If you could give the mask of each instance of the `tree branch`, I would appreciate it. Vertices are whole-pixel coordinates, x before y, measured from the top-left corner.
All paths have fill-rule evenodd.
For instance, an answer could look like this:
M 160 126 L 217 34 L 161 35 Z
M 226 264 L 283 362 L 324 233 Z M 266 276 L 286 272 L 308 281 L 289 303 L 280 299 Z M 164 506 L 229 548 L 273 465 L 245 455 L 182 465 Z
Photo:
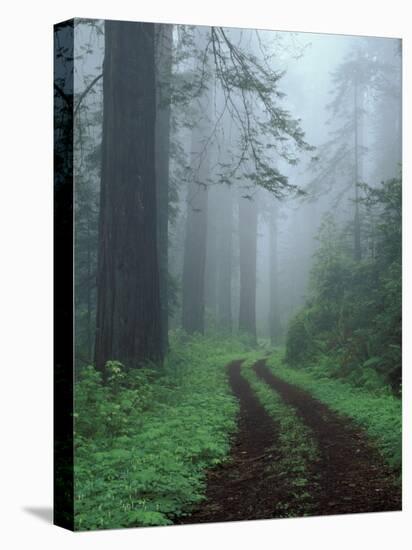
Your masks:
M 84 98 L 95 85 L 103 76 L 103 72 L 96 77 L 92 80 L 92 81 L 81 94 L 77 102 L 77 104 L 74 110 L 73 116 L 76 117 L 76 115 L 79 109 Z

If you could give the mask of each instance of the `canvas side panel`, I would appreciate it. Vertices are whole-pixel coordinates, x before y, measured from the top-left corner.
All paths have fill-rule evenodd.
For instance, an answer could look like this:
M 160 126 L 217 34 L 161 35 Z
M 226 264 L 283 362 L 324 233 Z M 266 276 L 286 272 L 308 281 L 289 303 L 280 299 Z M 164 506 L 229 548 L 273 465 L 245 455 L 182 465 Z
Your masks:
M 70 20 L 54 26 L 54 524 L 73 530 L 74 522 L 73 398 L 73 344 L 74 340 L 73 319 L 73 137 L 73 77 L 74 21 Z

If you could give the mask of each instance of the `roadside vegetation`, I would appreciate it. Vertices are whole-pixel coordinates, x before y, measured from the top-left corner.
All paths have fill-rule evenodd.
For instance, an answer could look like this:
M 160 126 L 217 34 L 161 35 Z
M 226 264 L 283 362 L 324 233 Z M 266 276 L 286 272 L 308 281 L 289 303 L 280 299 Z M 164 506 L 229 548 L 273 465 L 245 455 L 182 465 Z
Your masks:
M 402 307 L 402 250 L 401 227 L 402 201 L 402 181 L 398 178 L 386 181 L 376 188 L 364 187 L 364 198 L 362 202 L 364 212 L 363 228 L 368 238 L 362 259 L 354 262 L 347 239 L 348 227 L 339 226 L 331 216 L 325 217 L 319 233 L 319 247 L 315 255 L 306 303 L 290 322 L 286 340 L 286 362 L 293 366 L 312 365 L 330 376 L 348 381 L 352 384 L 376 392 L 386 391 L 389 387 L 395 395 L 400 396 L 402 389 L 402 359 L 401 355 Z
M 176 333 L 171 342 L 171 349 L 163 369 L 144 368 L 125 371 L 120 363 L 112 362 L 108 365 L 110 374 L 106 383 L 102 382 L 101 375 L 91 366 L 84 368 L 76 385 L 76 407 L 75 498 L 76 530 L 137 526 L 170 524 L 204 498 L 206 471 L 225 460 L 230 449 L 230 436 L 236 429 L 237 402 L 230 393 L 225 366 L 231 359 L 244 353 L 245 347 L 237 340 L 195 337 L 186 338 Z
M 83 368 L 76 386 L 75 442 L 75 498 L 76 530 L 134 526 L 167 525 L 183 520 L 205 497 L 207 471 L 228 460 L 232 436 L 237 428 L 238 403 L 230 391 L 225 366 L 235 359 L 245 357 L 241 373 L 257 396 L 260 402 L 279 427 L 276 460 L 266 473 L 269 481 L 273 475 L 286 489 L 290 497 L 286 503 L 274 502 L 274 517 L 302 516 L 310 513 L 313 478 L 309 480 L 309 469 L 317 455 L 317 446 L 310 430 L 298 416 L 292 407 L 285 404 L 279 394 L 258 378 L 252 367 L 262 355 L 262 351 L 252 351 L 240 340 L 215 337 L 187 337 L 177 331 L 172 337 L 169 355 L 163 369 L 148 367 L 126 371 L 118 361 L 107 364 L 110 374 L 104 384 L 99 372 L 91 366 Z M 347 381 L 330 378 L 330 371 L 323 365 L 294 369 L 283 362 L 284 352 L 279 347 L 265 362 L 272 372 L 288 382 L 304 389 L 337 412 L 348 416 L 364 428 L 394 471 L 400 475 L 401 459 L 401 402 L 389 389 L 371 390 L 355 387 Z
M 74 476 L 56 454 L 56 480 L 66 526 L 73 528 L 71 498 L 74 479 L 75 530 L 163 525 L 196 521 L 196 516 L 219 521 L 399 509 L 400 486 L 393 487 L 393 472 L 401 476 L 402 316 L 402 70 L 401 42 L 397 39 L 257 31 L 250 29 L 77 19 L 55 27 L 55 146 L 56 264 L 62 274 L 57 313 L 75 309 L 75 327 L 66 328 L 67 316 L 55 318 L 60 341 L 74 340 Z M 65 353 L 56 358 L 56 373 L 67 371 L 67 383 L 56 383 L 56 403 L 72 405 L 72 364 Z M 62 291 L 74 266 L 74 289 Z M 62 437 L 55 448 L 65 450 L 71 442 Z
M 355 386 L 347 380 L 331 378 L 331 370 L 327 362 L 315 364 L 302 368 L 292 368 L 283 362 L 282 350 L 278 350 L 267 360 L 267 365 L 273 373 L 288 382 L 306 390 L 314 397 L 329 406 L 332 410 L 349 417 L 364 428 L 381 453 L 386 462 L 400 477 L 402 458 L 402 402 L 385 386 L 371 390 Z

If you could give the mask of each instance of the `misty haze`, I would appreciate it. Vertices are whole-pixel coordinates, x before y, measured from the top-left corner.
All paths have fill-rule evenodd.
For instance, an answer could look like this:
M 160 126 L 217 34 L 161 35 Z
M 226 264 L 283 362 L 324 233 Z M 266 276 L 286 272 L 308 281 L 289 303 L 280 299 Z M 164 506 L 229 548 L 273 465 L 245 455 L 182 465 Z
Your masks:
M 55 141 L 56 193 L 74 176 L 75 382 L 74 528 L 79 530 L 396 510 L 401 510 L 401 273 L 402 53 L 399 39 L 77 19 L 55 27 Z

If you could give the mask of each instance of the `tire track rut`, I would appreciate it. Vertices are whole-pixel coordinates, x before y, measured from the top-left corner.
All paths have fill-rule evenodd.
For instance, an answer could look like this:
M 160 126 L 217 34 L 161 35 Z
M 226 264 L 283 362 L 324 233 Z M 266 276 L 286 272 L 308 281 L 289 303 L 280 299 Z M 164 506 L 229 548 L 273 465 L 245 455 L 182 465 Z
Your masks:
M 291 406 L 302 421 L 311 431 L 318 448 L 317 458 L 309 466 L 307 474 L 309 481 L 307 489 L 310 493 L 310 503 L 304 506 L 306 515 L 321 515 L 402 510 L 401 489 L 395 477 L 368 439 L 366 433 L 349 418 L 341 416 L 303 390 L 278 378 L 266 367 L 266 362 L 263 358 L 253 366 L 256 375 L 276 391 L 287 405 Z M 238 430 L 233 438 L 229 460 L 208 472 L 206 498 L 190 515 L 178 521 L 184 524 L 302 516 L 302 507 L 296 501 L 290 481 L 276 466 L 280 462 L 279 426 L 266 411 L 241 373 L 242 360 L 231 362 L 227 367 L 231 390 L 239 402 Z
M 318 445 L 318 458 L 311 467 L 311 476 L 313 483 L 311 490 L 313 505 L 310 515 L 319 515 L 402 510 L 401 489 L 395 479 L 394 475 L 386 465 L 378 452 L 369 441 L 364 430 L 355 425 L 350 418 L 340 416 L 324 404 L 314 398 L 307 392 L 275 376 L 267 367 L 264 360 L 260 360 L 254 366 L 255 374 L 280 394 L 285 403 L 293 407 L 302 420 L 311 430 Z
M 229 382 L 233 393 L 239 401 L 240 408 L 238 422 L 238 430 L 232 443 L 229 461 L 208 473 L 206 499 L 192 515 L 182 520 L 183 524 L 192 523 L 232 521 L 239 520 L 273 518 L 275 503 L 286 498 L 286 493 L 282 483 L 273 478 L 273 465 L 277 460 L 276 447 L 278 427 L 262 406 L 247 382 L 241 375 L 240 370 L 242 361 L 238 360 L 228 365 Z

